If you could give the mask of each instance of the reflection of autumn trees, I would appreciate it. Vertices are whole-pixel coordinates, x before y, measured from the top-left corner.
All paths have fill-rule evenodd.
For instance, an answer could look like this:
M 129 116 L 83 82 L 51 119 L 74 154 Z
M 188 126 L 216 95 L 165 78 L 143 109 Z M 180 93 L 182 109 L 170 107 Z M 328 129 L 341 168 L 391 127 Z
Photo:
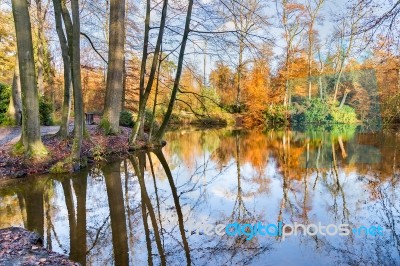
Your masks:
M 331 131 L 271 131 L 267 132 L 218 130 L 181 133 L 172 132 L 167 135 L 168 144 L 163 151 L 152 151 L 134 154 L 126 161 L 110 161 L 98 168 L 94 167 L 88 172 L 60 177 L 47 176 L 0 187 L 0 227 L 15 225 L 24 226 L 45 235 L 45 242 L 49 247 L 60 248 L 81 264 L 112 263 L 123 265 L 139 262 L 151 265 L 165 265 L 177 261 L 181 264 L 242 264 L 251 263 L 251 259 L 264 256 L 274 247 L 275 238 L 246 240 L 244 236 L 231 238 L 225 237 L 210 237 L 193 233 L 187 224 L 194 220 L 207 219 L 213 223 L 225 223 L 232 220 L 243 222 L 265 221 L 265 217 L 271 213 L 253 209 L 253 202 L 274 202 L 273 216 L 267 216 L 270 223 L 275 221 L 313 223 L 317 212 L 323 212 L 322 216 L 337 222 L 384 222 L 391 235 L 379 242 L 374 240 L 367 243 L 370 249 L 374 250 L 373 244 L 383 254 L 388 254 L 385 248 L 398 250 L 400 239 L 397 235 L 399 220 L 398 191 L 400 173 L 399 148 L 399 136 L 391 132 L 375 133 L 358 133 L 335 129 Z M 300 239 L 306 243 L 315 243 L 318 247 L 339 257 L 338 261 L 355 264 L 366 262 L 366 257 L 355 258 L 352 254 L 363 244 L 361 239 L 349 238 L 343 246 L 328 238 Z M 367 213 L 376 213 L 380 216 L 362 216 Z M 379 262 L 371 257 L 371 262 Z

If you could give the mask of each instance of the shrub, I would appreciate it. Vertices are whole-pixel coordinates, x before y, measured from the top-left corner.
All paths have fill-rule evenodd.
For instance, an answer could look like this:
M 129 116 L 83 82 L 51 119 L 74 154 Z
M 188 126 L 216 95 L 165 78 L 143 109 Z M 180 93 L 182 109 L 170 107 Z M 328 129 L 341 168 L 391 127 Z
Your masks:
M 265 122 L 268 125 L 276 126 L 274 125 L 283 125 L 287 123 L 287 111 L 284 105 L 272 105 L 267 108 L 268 109 L 264 112 Z
M 153 116 L 153 112 L 150 110 L 146 109 L 145 112 L 145 118 L 144 127 L 145 131 L 150 131 L 151 123 Z M 153 126 L 153 130 L 155 131 L 159 128 L 159 124 L 157 122 L 155 118 L 154 117 Z
M 342 108 L 334 107 L 331 108 L 330 112 L 330 116 L 331 116 L 334 123 L 343 124 L 354 124 L 358 122 L 357 117 L 355 110 L 352 107 L 345 105 Z
M 304 113 L 304 119 L 305 123 L 325 123 L 331 120 L 330 113 L 330 111 L 328 105 L 325 101 L 322 100 L 317 98 L 318 99 L 313 99 L 309 102 L 308 107 Z
M 53 107 L 51 103 L 47 101 L 47 99 L 46 98 L 42 96 L 39 101 L 39 113 L 40 121 L 41 125 L 48 126 L 54 125 L 52 117 Z
M 223 107 L 227 112 L 232 114 L 241 113 L 244 111 L 245 111 L 245 105 L 241 103 L 239 105 L 235 104 L 226 105 Z
M 8 119 L 7 114 L 10 98 L 11 91 L 11 87 L 1 84 L 0 85 L 0 124 L 4 124 L 8 122 Z
M 121 111 L 120 114 L 120 123 L 119 121 L 120 126 L 129 127 L 133 127 L 134 123 L 132 114 L 128 111 Z

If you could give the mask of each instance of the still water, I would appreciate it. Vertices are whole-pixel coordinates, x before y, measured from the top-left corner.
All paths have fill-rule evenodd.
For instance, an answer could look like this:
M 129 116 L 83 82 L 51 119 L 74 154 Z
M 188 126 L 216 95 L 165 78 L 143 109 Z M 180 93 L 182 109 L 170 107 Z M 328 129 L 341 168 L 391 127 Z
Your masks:
M 188 264 L 199 265 L 400 265 L 400 136 L 394 132 L 373 133 L 351 130 L 315 131 L 245 131 L 221 129 L 209 130 L 188 129 L 171 132 L 166 135 L 167 145 L 162 151 L 135 154 L 130 157 L 110 161 L 73 175 L 46 175 L 0 185 L 0 227 L 19 226 L 36 231 L 43 235 L 47 247 L 64 254 L 83 265 L 184 265 Z M 368 234 L 364 231 L 343 235 L 314 234 L 312 229 L 308 235 L 300 228 L 296 235 L 269 234 L 248 236 L 253 228 L 248 227 L 241 235 L 208 235 L 217 224 L 235 224 L 272 224 L 335 225 L 346 224 L 352 230 L 361 226 L 381 228 L 382 234 Z

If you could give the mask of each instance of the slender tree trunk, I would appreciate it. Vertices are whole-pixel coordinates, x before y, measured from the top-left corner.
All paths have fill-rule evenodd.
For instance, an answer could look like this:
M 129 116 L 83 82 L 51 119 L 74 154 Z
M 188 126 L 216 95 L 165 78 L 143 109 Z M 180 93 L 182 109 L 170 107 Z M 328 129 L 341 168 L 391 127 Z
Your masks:
M 39 95 L 40 97 L 44 95 L 44 41 L 44 27 L 43 25 L 44 21 L 42 6 L 42 0 L 36 0 L 36 13 L 38 22 L 37 27 L 37 38 L 38 36 L 37 43 L 37 83 Z
M 42 143 L 40 131 L 38 94 L 36 82 L 32 39 L 30 18 L 28 8 L 28 4 L 26 0 L 12 0 L 12 5 L 17 41 L 18 58 L 19 62 L 22 102 L 22 136 L 18 146 L 22 143 L 24 150 L 26 156 L 42 156 L 47 154 L 46 149 Z
M 81 78 L 80 57 L 80 29 L 79 6 L 79 0 L 71 0 L 72 18 L 72 52 L 71 63 L 72 75 L 74 102 L 74 137 L 72 151 L 73 166 L 76 171 L 79 167 L 80 168 L 81 150 L 84 128 L 84 112 L 82 92 Z
M 106 89 L 105 106 L 102 121 L 102 126 L 105 130 L 107 134 L 119 134 L 119 126 L 120 114 L 122 106 L 123 83 L 124 75 L 124 55 L 125 33 L 125 0 L 110 0 L 110 7 L 109 42 L 108 67 Z
M 343 97 L 339 106 L 339 108 L 342 108 L 344 106 L 346 99 L 348 95 L 348 91 L 346 90 L 344 93 Z
M 190 30 L 190 26 L 192 10 L 193 6 L 193 0 L 189 0 L 189 2 L 186 19 L 184 32 L 183 35 L 180 52 L 178 60 L 178 63 L 176 75 L 169 103 L 168 108 L 160 128 L 154 137 L 155 141 L 160 141 L 164 135 L 166 129 L 169 122 L 171 116 L 179 87 L 180 79 L 182 71 L 183 65 L 184 55 L 187 41 Z
M 168 0 L 164 0 L 161 19 L 160 24 L 160 28 L 158 36 L 154 54 L 151 68 L 146 88 L 144 86 L 144 79 L 146 71 L 146 67 L 147 53 L 143 53 L 148 50 L 147 49 L 149 34 L 150 27 L 149 23 L 150 19 L 150 1 L 148 0 L 147 3 L 146 17 L 145 38 L 144 46 L 143 50 L 141 71 L 140 84 L 140 88 L 139 109 L 137 117 L 131 134 L 129 140 L 130 145 L 134 144 L 138 136 L 138 134 L 144 120 L 145 111 L 148 98 L 150 94 L 153 84 L 156 72 L 161 45 L 163 37 L 167 14 Z
M 309 40 L 308 47 L 308 96 L 309 100 L 311 100 L 312 82 L 311 78 L 312 70 L 312 48 L 313 42 L 312 38 L 313 32 L 312 34 L 313 29 L 313 25 L 314 21 L 312 21 L 310 27 L 308 35 L 308 42 Z
M 123 111 L 125 110 L 126 94 L 126 86 L 127 76 L 126 63 L 126 59 L 124 55 L 123 72 L 123 89 L 121 103 L 121 110 Z
M 53 0 L 53 3 L 55 15 L 56 28 L 61 48 L 63 61 L 64 75 L 64 96 L 62 110 L 62 120 L 59 132 L 58 133 L 61 137 L 66 138 L 69 134 L 69 124 L 71 105 L 71 66 L 68 43 L 62 25 L 62 9 L 61 0 Z
M 8 116 L 11 120 L 11 124 L 16 125 L 21 125 L 22 115 L 22 109 L 21 88 L 20 78 L 19 67 L 19 63 L 18 56 L 17 56 L 15 64 L 14 75 L 13 80 L 12 89 L 8 111 Z
M 339 88 L 342 75 L 343 71 L 343 66 L 341 66 L 339 72 L 338 71 L 334 87 L 334 103 L 336 102 Z
M 400 94 L 400 66 L 399 69 L 396 71 L 398 72 L 397 79 L 397 89 Z
M 237 73 L 238 82 L 237 86 L 236 105 L 238 109 L 237 111 L 240 111 L 240 107 L 241 93 L 242 80 L 243 62 L 244 45 L 244 41 L 242 37 L 240 37 L 239 42 L 239 59 Z

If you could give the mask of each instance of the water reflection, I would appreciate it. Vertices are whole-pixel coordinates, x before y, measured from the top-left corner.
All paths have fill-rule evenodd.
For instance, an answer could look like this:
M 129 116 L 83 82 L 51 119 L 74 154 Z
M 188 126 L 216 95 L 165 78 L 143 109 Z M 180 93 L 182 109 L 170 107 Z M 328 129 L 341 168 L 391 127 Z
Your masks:
M 138 153 L 123 159 L 111 161 L 75 175 L 61 176 L 47 175 L 0 186 L 0 227 L 21 226 L 42 234 L 48 247 L 66 254 L 83 265 L 206 265 L 240 265 L 244 264 L 281 265 L 295 262 L 299 264 L 365 264 L 394 265 L 400 263 L 399 151 L 399 136 L 393 133 L 365 133 L 349 130 L 297 132 L 293 131 L 246 132 L 237 130 L 183 130 L 168 133 L 168 146 L 162 150 Z M 200 226 L 234 223 L 255 223 L 259 221 L 269 223 L 337 224 L 346 223 L 353 227 L 379 225 L 384 228 L 384 236 L 305 236 L 301 234 L 283 239 L 279 237 L 258 236 L 248 241 L 245 236 L 209 236 L 193 229 Z

